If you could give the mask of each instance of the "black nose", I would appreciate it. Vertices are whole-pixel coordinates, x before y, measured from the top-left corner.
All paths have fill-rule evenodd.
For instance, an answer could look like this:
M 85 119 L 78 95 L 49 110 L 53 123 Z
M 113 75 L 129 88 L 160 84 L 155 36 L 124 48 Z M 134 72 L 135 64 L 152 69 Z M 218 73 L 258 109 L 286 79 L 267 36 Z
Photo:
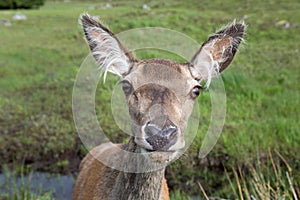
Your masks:
M 153 124 L 148 123 L 145 128 L 144 130 L 146 134 L 146 141 L 151 145 L 153 149 L 151 150 L 160 150 L 167 151 L 170 147 L 176 143 L 177 139 L 177 128 L 174 126 L 170 126 L 161 130 L 161 129 L 158 128 Z

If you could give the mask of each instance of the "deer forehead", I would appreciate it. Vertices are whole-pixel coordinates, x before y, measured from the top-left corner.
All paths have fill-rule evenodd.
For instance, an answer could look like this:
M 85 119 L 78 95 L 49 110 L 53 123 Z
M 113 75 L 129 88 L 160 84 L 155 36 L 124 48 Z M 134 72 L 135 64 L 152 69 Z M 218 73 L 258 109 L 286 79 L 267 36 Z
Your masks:
M 175 62 L 175 61 L 159 59 L 151 59 L 149 60 L 142 61 L 133 65 L 132 69 L 128 75 L 124 77 L 124 79 L 130 81 L 133 86 L 135 90 L 142 87 L 146 85 L 154 85 L 152 84 L 158 85 L 162 87 L 167 88 L 173 92 L 180 97 L 180 95 L 186 96 L 194 86 L 199 85 L 198 81 L 193 78 L 190 72 L 187 64 L 183 64 Z

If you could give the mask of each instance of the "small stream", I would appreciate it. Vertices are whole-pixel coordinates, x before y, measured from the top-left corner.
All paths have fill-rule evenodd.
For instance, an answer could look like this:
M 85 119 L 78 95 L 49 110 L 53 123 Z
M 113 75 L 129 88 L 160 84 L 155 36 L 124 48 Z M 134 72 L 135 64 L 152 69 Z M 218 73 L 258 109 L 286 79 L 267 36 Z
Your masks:
M 46 192 L 51 192 L 52 196 L 55 200 L 72 200 L 72 193 L 73 187 L 75 183 L 75 176 L 71 174 L 69 175 L 53 174 L 42 172 L 32 172 L 25 176 L 21 177 L 10 175 L 0 174 L 0 194 L 7 193 L 11 192 L 12 195 L 14 190 L 15 186 L 20 192 L 22 187 L 25 188 L 33 193 L 38 194 L 42 194 Z M 202 198 L 194 196 L 190 200 L 198 200 Z
M 23 177 L 13 176 L 2 174 L 0 174 L 0 193 L 8 193 L 11 192 L 12 194 L 15 187 L 20 191 L 22 187 L 25 188 L 33 193 L 40 194 L 44 192 L 51 192 L 53 197 L 58 200 L 71 200 L 72 195 L 72 191 L 75 181 L 74 175 L 69 175 L 53 174 L 41 172 L 33 172 Z

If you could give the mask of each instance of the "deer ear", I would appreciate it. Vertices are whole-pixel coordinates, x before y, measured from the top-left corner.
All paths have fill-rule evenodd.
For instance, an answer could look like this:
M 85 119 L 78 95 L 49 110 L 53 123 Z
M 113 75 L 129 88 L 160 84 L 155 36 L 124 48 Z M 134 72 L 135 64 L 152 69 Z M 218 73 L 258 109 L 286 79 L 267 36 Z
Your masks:
M 199 51 L 195 54 L 190 62 L 190 69 L 191 73 L 196 80 L 209 80 L 220 73 L 225 69 L 226 69 L 233 59 L 239 45 L 243 39 L 245 28 L 245 23 L 236 23 L 234 22 L 225 28 L 219 31 L 210 37 L 208 39 L 206 42 L 204 42 Z
M 96 61 L 100 64 L 100 68 L 122 77 L 124 75 L 129 71 L 132 63 L 136 60 L 134 56 L 125 48 L 114 34 L 106 27 L 101 23 L 97 17 L 91 16 L 87 14 L 80 15 L 80 20 L 87 40 L 91 51 Z

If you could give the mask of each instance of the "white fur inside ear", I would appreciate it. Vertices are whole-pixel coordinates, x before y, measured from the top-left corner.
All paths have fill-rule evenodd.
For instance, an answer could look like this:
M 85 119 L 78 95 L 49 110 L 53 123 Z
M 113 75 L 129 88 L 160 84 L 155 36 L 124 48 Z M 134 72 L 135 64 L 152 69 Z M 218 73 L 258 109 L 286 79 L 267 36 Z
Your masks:
M 87 30 L 91 39 L 90 42 L 89 40 L 90 45 L 95 47 L 92 52 L 92 54 L 95 58 L 98 63 L 100 64 L 99 69 L 103 71 L 104 73 L 104 81 L 106 78 L 107 71 L 108 71 L 121 77 L 123 73 L 124 74 L 128 71 L 130 67 L 130 63 L 129 60 L 119 45 L 115 38 L 103 30 L 99 28 L 93 27 L 91 27 Z
M 191 71 L 194 76 L 197 77 L 201 77 L 201 80 L 199 81 L 206 80 L 206 84 L 205 87 L 208 88 L 211 82 L 212 77 L 217 76 L 219 73 L 220 66 L 219 66 L 218 62 L 213 59 L 213 56 L 209 50 L 210 49 L 206 47 L 204 48 L 203 48 L 199 54 L 193 61 L 192 65 L 194 66 Z

